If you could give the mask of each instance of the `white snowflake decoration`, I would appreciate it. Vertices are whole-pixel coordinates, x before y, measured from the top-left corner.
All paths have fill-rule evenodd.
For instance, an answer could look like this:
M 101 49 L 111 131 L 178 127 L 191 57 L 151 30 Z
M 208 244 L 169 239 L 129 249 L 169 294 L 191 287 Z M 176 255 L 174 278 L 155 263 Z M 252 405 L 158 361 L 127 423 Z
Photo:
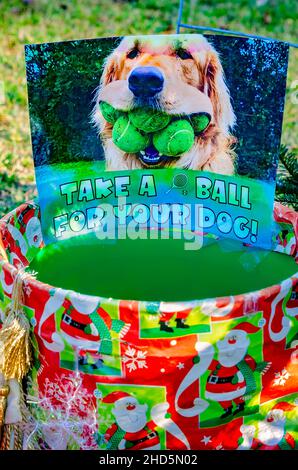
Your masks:
M 275 373 L 275 377 L 273 385 L 276 386 L 284 386 L 286 382 L 289 378 L 291 376 L 288 371 L 285 368 L 280 372 Z
M 130 373 L 135 370 L 140 369 L 148 368 L 147 365 L 146 359 L 147 351 L 136 350 L 136 349 L 129 346 L 128 346 L 122 359 L 123 363 L 125 364 L 127 368 Z
M 31 418 L 25 428 L 26 439 L 25 448 L 30 448 L 40 437 L 48 444 L 51 449 L 58 450 L 62 450 L 71 447 L 88 450 L 98 448 L 94 438 L 97 428 L 96 410 L 89 393 L 82 383 L 82 378 L 80 374 L 76 373 L 69 376 L 63 374 L 60 376 L 56 376 L 55 381 L 51 381 L 46 377 L 43 391 L 37 391 L 35 382 L 32 385 L 32 395 L 27 396 L 27 402 L 30 406 L 31 414 Z

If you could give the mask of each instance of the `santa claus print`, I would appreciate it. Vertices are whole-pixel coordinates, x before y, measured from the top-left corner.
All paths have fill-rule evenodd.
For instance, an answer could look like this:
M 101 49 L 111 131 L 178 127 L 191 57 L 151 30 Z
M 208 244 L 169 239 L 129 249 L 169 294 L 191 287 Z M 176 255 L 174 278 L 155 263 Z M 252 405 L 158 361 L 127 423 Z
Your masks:
M 18 268 L 20 268 L 27 265 L 28 254 L 31 249 L 36 250 L 42 247 L 43 242 L 41 229 L 41 225 L 38 214 L 39 210 L 36 206 L 28 204 L 26 208 L 22 206 L 15 211 L 14 217 L 10 219 L 6 226 L 3 228 L 2 241 L 6 252 L 10 252 L 10 262 Z
M 255 438 L 256 427 L 253 425 L 242 425 L 240 429 L 242 435 L 238 449 L 239 450 L 295 450 L 296 445 L 294 437 L 286 430 L 286 413 L 294 410 L 296 407 L 290 403 L 284 402 L 280 402 L 275 405 L 267 414 L 266 418 L 258 423 L 258 432 Z
M 45 304 L 44 309 L 39 322 L 39 335 L 47 349 L 60 352 L 64 350 L 66 342 L 75 351 L 79 367 L 87 366 L 97 371 L 102 368 L 104 361 L 103 356 L 107 355 L 111 356 L 113 352 L 113 338 L 111 332 L 115 332 L 120 340 L 129 330 L 130 324 L 126 323 L 120 319 L 112 318 L 108 312 L 101 306 L 99 298 L 80 294 L 70 291 L 67 293 L 60 289 L 56 289 Z M 60 323 L 60 327 L 58 331 L 52 331 L 52 327 L 48 328 L 49 322 L 59 309 L 63 309 Z
M 102 400 L 102 404 L 113 404 L 112 413 L 115 419 L 115 423 L 105 432 L 104 439 L 108 449 L 115 450 L 161 450 L 161 444 L 160 436 L 157 427 L 170 433 L 182 443 L 182 449 L 189 449 L 189 444 L 185 436 L 178 426 L 170 418 L 165 417 L 169 406 L 167 403 L 160 403 L 152 407 L 149 419 L 148 418 L 148 405 L 140 403 L 136 397 L 126 392 L 120 391 L 114 391 L 105 396 Z
M 237 415 L 244 411 L 246 399 L 256 392 L 256 387 L 255 372 L 263 373 L 268 370 L 269 363 L 263 362 L 257 364 L 253 357 L 247 353 L 250 342 L 249 335 L 257 332 L 261 329 L 247 322 L 244 322 L 234 327 L 224 338 L 216 343 L 218 352 L 217 359 L 213 359 L 208 368 L 210 372 L 206 384 L 205 399 L 217 402 L 222 408 L 223 412 L 219 418 L 224 419 L 231 415 Z
M 63 304 L 64 310 L 61 321 L 60 328 L 61 333 L 65 340 L 78 351 L 78 359 L 79 365 L 84 366 L 90 364 L 93 369 L 100 369 L 104 363 L 102 354 L 112 354 L 112 348 L 111 331 L 118 333 L 120 338 L 128 331 L 129 325 L 125 324 L 122 320 L 112 319 L 106 311 L 98 305 L 98 301 L 95 297 L 93 303 L 91 299 L 76 294 L 69 299 L 65 299 Z

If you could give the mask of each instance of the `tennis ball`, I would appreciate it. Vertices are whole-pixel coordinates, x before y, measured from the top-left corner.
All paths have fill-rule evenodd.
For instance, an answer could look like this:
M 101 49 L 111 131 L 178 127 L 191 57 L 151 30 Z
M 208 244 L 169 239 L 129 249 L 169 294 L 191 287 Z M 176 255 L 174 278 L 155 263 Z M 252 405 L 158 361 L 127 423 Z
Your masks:
M 203 131 L 207 128 L 210 122 L 211 118 L 209 114 L 205 113 L 197 113 L 199 114 L 194 114 L 190 116 L 191 123 L 193 127 L 195 134 L 201 133 Z
M 119 148 L 125 152 L 130 153 L 135 153 L 145 149 L 149 144 L 150 139 L 148 135 L 143 135 L 130 121 L 127 115 L 124 115 L 119 117 L 114 125 L 112 132 L 112 137 L 113 141 Z
M 168 125 L 171 119 L 171 117 L 163 112 L 154 109 L 146 108 L 136 108 L 129 112 L 129 117 L 133 125 L 137 128 L 147 133 L 153 133 L 157 131 L 162 129 Z
M 153 135 L 153 143 L 156 148 L 159 152 L 161 154 L 174 157 L 187 151 L 191 148 L 194 143 L 194 131 L 191 125 L 188 121 L 184 119 L 180 119 L 171 123 L 164 129 L 160 131 Z
M 114 124 L 117 120 L 117 119 L 124 113 L 119 110 L 116 109 L 106 102 L 100 102 L 99 106 L 103 116 L 106 121 L 112 124 Z

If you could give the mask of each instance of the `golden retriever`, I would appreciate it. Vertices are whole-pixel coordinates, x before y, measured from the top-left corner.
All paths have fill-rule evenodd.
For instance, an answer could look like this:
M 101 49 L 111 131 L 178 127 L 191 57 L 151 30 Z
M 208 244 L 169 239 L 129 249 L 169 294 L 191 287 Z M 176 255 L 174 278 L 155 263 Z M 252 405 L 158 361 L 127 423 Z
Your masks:
M 107 57 L 96 96 L 96 102 L 92 117 L 103 143 L 107 170 L 119 170 L 140 169 L 150 167 L 174 167 L 215 172 L 228 175 L 234 173 L 234 157 L 233 144 L 235 140 L 230 132 L 235 123 L 235 117 L 218 54 L 204 36 L 195 34 L 187 35 L 147 36 L 138 36 L 124 37 L 117 48 Z M 154 150 L 151 145 L 149 149 L 137 154 L 128 154 L 119 149 L 112 141 L 112 126 L 102 116 L 99 106 L 100 101 L 106 101 L 115 108 L 127 111 L 140 106 L 151 106 L 172 115 L 187 116 L 198 113 L 208 113 L 211 120 L 205 131 L 195 137 L 195 142 L 191 149 L 176 158 L 166 157 L 159 158 L 158 151 L 155 152 L 155 158 L 149 158 Z

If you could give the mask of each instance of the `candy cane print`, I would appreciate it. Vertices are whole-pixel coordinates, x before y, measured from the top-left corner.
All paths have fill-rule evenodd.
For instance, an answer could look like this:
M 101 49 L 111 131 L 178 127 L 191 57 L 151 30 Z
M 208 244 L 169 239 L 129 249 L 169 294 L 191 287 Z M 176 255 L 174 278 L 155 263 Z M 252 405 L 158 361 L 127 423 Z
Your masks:
M 184 444 L 187 450 L 190 450 L 190 446 L 188 441 L 186 437 L 178 425 L 170 418 L 166 418 L 166 414 L 169 407 L 169 403 L 159 403 L 152 408 L 151 413 L 151 418 L 157 426 L 169 433 Z
M 288 307 L 286 304 L 285 308 L 287 315 L 291 317 L 294 317 L 298 315 L 298 307 Z M 292 276 L 292 280 L 295 281 L 298 279 L 298 274 Z
M 230 314 L 234 308 L 235 300 L 233 296 L 229 296 L 229 300 L 226 304 L 226 301 L 222 307 L 220 299 L 214 301 L 213 299 L 206 299 L 208 300 L 202 302 L 201 305 L 201 309 L 203 312 L 205 314 L 216 318 L 223 317 Z
M 63 340 L 59 334 L 55 332 L 51 335 L 52 342 L 48 342 L 42 335 L 42 327 L 47 320 L 61 307 L 64 302 L 66 293 L 61 289 L 56 289 L 53 296 L 52 294 L 46 303 L 41 317 L 39 322 L 38 331 L 39 336 L 42 340 L 46 348 L 51 351 L 58 352 L 62 351 L 64 348 L 64 344 Z
M 270 337 L 274 342 L 278 342 L 284 339 L 287 335 L 289 331 L 291 326 L 290 324 L 290 320 L 286 317 L 284 315 L 283 305 L 279 305 L 282 311 L 281 330 L 277 333 L 272 330 L 272 325 L 276 312 L 278 304 L 285 298 L 289 291 L 292 287 L 292 283 L 291 279 L 287 279 L 281 283 L 281 287 L 280 291 L 276 296 L 272 302 L 269 323 L 269 333 Z
M 210 343 L 206 342 L 200 342 L 198 341 L 195 346 L 195 348 L 199 354 L 200 361 L 192 366 L 182 381 L 177 390 L 175 400 L 175 408 L 179 414 L 185 417 L 192 417 L 198 415 L 207 409 L 209 405 L 207 401 L 200 398 L 199 397 L 195 399 L 191 408 L 183 409 L 178 405 L 179 399 L 183 392 L 206 372 L 213 358 L 214 354 L 214 348 Z
M 9 285 L 6 281 L 5 276 L 5 272 L 3 266 L 2 269 L 0 273 L 0 282 L 2 286 L 4 293 L 11 295 L 12 294 L 13 286 L 13 280 Z
M 13 239 L 13 240 L 18 242 L 19 246 L 20 249 L 23 256 L 26 256 L 27 250 L 28 252 L 28 247 L 26 242 L 21 232 L 14 226 L 8 223 L 7 228 Z

